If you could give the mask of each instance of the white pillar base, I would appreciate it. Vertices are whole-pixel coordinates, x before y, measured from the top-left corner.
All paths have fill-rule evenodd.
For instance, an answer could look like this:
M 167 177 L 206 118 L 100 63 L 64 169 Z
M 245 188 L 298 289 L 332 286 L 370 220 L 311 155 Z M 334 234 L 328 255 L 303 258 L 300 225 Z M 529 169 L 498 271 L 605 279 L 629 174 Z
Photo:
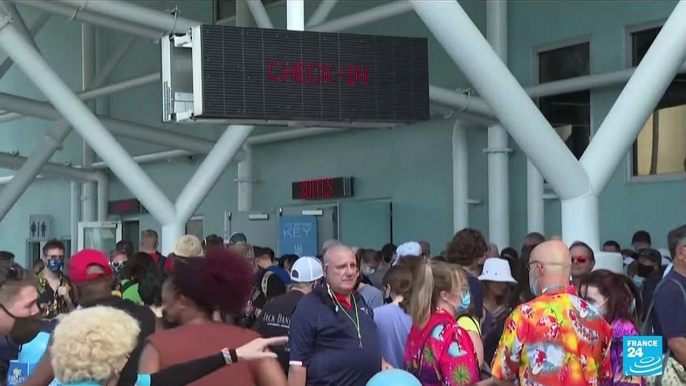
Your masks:
M 564 242 L 569 245 L 576 241 L 582 241 L 589 245 L 595 251 L 600 251 L 599 226 L 599 200 L 597 196 L 590 194 L 578 198 L 562 200 L 561 203 L 562 235 Z
M 175 246 L 179 240 L 185 233 L 185 224 L 181 224 L 176 222 L 162 226 L 161 237 L 161 250 L 162 254 L 167 255 L 172 252 Z

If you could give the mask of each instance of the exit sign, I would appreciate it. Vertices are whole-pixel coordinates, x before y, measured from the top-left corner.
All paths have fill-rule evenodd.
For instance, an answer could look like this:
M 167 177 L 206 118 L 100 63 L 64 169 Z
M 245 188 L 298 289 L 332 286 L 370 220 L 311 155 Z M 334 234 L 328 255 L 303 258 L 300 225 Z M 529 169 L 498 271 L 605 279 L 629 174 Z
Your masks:
M 147 211 L 140 202 L 139 200 L 135 199 L 128 199 L 124 200 L 108 201 L 108 208 L 109 214 L 116 215 L 121 215 L 136 214 L 147 213 Z
M 336 178 L 324 178 L 305 181 L 292 182 L 292 200 L 320 200 L 353 197 L 353 177 L 338 177 Z

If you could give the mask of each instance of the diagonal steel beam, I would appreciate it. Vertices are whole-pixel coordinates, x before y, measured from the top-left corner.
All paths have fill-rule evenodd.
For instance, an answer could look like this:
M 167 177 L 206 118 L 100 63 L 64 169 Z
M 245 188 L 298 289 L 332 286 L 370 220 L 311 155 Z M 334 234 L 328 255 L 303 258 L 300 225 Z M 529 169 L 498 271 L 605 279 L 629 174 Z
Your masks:
M 601 124 L 581 159 L 581 164 L 588 173 L 594 193 L 600 194 L 609 181 L 618 165 L 630 149 L 645 124 L 686 59 L 686 1 L 679 1 L 627 84 Z
M 50 18 L 50 15 L 46 14 L 42 14 L 36 22 L 32 26 L 29 31 L 31 37 L 31 41 L 35 44 L 33 38 L 45 25 Z M 6 58 L 0 66 L 0 78 L 2 78 L 12 66 L 13 62 L 10 58 Z M 15 8 L 13 3 L 5 2 L 6 6 L 9 5 Z M 18 11 L 16 14 L 18 15 Z
M 531 99 L 490 46 L 487 41 L 457 1 L 428 2 L 424 0 L 409 0 L 417 13 L 450 56 L 488 103 L 515 140 L 562 199 L 577 197 L 590 192 L 590 185 L 586 172 Z
M 38 175 L 54 154 L 61 146 L 63 142 L 72 130 L 71 126 L 67 121 L 61 120 L 54 124 L 52 128 L 46 133 L 44 139 L 38 145 L 18 170 L 14 177 L 10 182 L 0 193 L 0 221 L 4 218 L 28 187 Z M 122 44 L 121 48 L 117 50 L 94 78 L 92 84 L 93 87 L 100 87 L 107 79 L 132 46 L 134 39 L 128 39 Z
M 32 32 L 30 31 L 16 7 L 12 2 L 6 1 L 2 1 L 2 4 L 5 8 L 6 12 L 12 19 L 12 21 L 21 34 L 29 41 L 36 50 L 40 52 L 40 51 L 34 40 Z
M 274 28 L 273 24 L 268 13 L 265 8 L 261 0 L 248 0 L 247 3 L 254 20 L 259 28 L 266 28 L 270 29 Z
M 83 22 L 100 26 L 145 38 L 157 40 L 162 37 L 163 32 L 155 29 L 114 19 L 107 16 L 85 11 L 80 11 L 70 6 L 51 1 L 25 1 L 11 0 L 21 6 L 25 6 L 66 17 L 70 20 L 77 20 Z
M 412 5 L 405 0 L 397 0 L 367 10 L 327 22 L 308 27 L 308 30 L 320 32 L 337 32 L 353 28 L 406 13 L 412 11 Z
M 56 74 L 41 56 L 10 22 L 0 26 L 0 48 L 6 52 L 24 72 L 27 76 L 84 139 L 110 167 L 112 171 L 141 202 L 157 220 L 164 224 L 173 223 L 176 217 L 174 206 L 160 189 L 131 157 L 96 117 Z
M 308 28 L 315 25 L 323 23 L 327 18 L 331 12 L 334 8 L 338 0 L 322 0 L 319 5 L 315 11 L 306 23 L 306 27 Z
M 65 165 L 57 163 L 49 163 L 49 162 L 42 165 L 44 172 L 54 176 L 58 176 L 63 178 L 81 181 L 88 181 L 97 182 L 96 171 L 92 169 L 77 168 L 72 166 Z M 24 167 L 29 160 L 27 157 L 16 154 L 0 152 L 0 167 L 9 169 L 18 170 Z M 11 183 L 11 181 L 3 190 L 7 189 Z M 16 173 L 12 180 L 13 182 L 16 178 Z

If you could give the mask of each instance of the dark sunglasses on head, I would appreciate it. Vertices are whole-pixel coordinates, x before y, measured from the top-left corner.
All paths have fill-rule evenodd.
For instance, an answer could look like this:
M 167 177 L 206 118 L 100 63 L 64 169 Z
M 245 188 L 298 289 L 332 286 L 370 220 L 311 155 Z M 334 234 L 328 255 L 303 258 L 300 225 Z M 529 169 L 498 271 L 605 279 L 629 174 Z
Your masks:
M 583 256 L 571 256 L 571 259 L 572 263 L 577 263 L 575 262 L 581 263 L 585 263 L 588 259 L 587 257 Z

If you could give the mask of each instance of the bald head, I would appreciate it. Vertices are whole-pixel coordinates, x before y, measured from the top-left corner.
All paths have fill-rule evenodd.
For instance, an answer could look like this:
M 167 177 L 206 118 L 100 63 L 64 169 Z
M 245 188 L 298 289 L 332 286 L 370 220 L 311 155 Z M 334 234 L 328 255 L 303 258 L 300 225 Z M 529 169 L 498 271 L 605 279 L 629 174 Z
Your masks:
M 533 249 L 530 261 L 540 262 L 541 264 L 562 267 L 567 267 L 568 270 L 571 265 L 571 257 L 567 246 L 562 241 L 556 240 L 551 240 L 540 244 L 535 248 Z
M 333 292 L 346 296 L 348 296 L 355 287 L 357 283 L 358 273 L 357 259 L 351 248 L 343 245 L 340 244 L 329 247 L 324 254 L 324 272 L 326 281 L 329 285 Z
M 529 263 L 530 272 L 529 276 L 530 282 L 536 290 L 536 295 L 540 295 L 547 288 L 555 286 L 567 286 L 569 282 L 571 267 L 571 257 L 568 248 L 563 242 L 556 240 L 552 240 L 540 244 L 536 247 L 532 251 Z
M 324 264 L 335 264 L 335 261 L 341 258 L 347 258 L 351 255 L 355 258 L 355 254 L 351 247 L 346 246 L 341 244 L 334 244 L 336 245 L 329 246 L 326 250 L 323 257 Z

